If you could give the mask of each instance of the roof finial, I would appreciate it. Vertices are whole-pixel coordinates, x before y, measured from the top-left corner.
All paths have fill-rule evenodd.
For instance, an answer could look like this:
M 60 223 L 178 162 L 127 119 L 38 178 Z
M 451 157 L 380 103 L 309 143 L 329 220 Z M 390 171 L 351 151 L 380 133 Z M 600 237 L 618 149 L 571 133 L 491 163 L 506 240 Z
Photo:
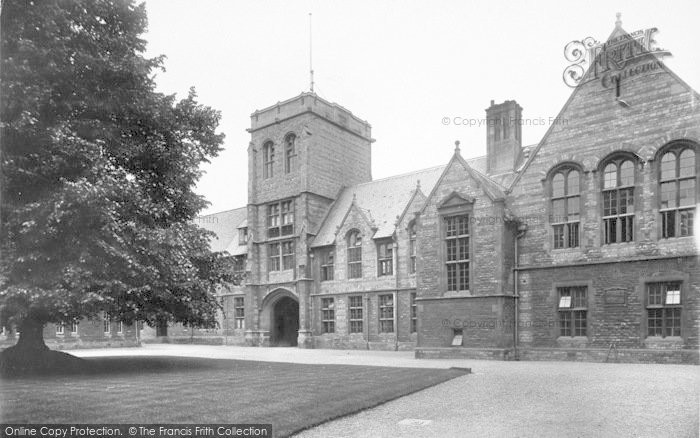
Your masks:
M 417 179 L 416 188 L 418 190 L 420 190 L 421 186 L 421 184 L 420 179 Z
M 460 142 L 461 141 L 457 140 L 455 142 L 455 153 L 460 153 Z
M 616 14 L 616 20 L 615 24 L 617 28 L 621 27 L 622 22 L 621 21 L 621 14 L 622 13 L 618 12 Z

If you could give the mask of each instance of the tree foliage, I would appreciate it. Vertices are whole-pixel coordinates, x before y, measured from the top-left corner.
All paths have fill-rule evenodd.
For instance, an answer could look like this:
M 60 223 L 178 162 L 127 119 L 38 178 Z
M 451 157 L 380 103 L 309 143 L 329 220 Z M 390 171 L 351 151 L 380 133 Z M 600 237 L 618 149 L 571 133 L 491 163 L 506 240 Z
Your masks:
M 93 317 L 102 312 L 127 323 L 137 320 L 154 324 L 166 320 L 213 327 L 217 305 L 213 292 L 227 278 L 224 257 L 209 250 L 208 234 L 191 221 L 207 202 L 192 189 L 200 176 L 199 166 L 219 153 L 224 136 L 216 133 L 220 113 L 197 103 L 193 89 L 183 101 L 155 91 L 154 73 L 163 70 L 163 57 L 145 58 L 146 43 L 141 37 L 147 26 L 145 5 L 126 0 L 3 1 L 0 15 L 2 62 L 0 71 L 2 159 L 0 295 L 0 318 L 3 324 L 24 322 L 67 322 L 80 317 Z

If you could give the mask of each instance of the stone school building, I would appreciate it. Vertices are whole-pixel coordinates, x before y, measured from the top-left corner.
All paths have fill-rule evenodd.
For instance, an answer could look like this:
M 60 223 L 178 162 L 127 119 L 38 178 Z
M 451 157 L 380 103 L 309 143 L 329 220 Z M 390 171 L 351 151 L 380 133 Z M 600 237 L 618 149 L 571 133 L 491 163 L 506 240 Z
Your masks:
M 700 265 L 698 259 L 698 175 L 700 171 L 700 96 L 649 52 L 628 59 L 619 70 L 606 73 L 606 61 L 599 57 L 558 113 L 557 120 L 536 145 L 521 144 L 522 109 L 516 101 L 494 102 L 486 109 L 486 156 L 465 160 L 457 143 L 451 159 L 444 165 L 377 180 L 371 178 L 371 125 L 348 110 L 309 92 L 252 113 L 248 151 L 248 206 L 202 217 L 197 223 L 218 233 L 212 249 L 228 251 L 244 281 L 221 292 L 224 309 L 219 330 L 207 333 L 173 326 L 160 333 L 165 338 L 216 336 L 225 343 L 258 346 L 416 350 L 416 357 L 452 357 L 698 363 L 700 316 Z M 618 23 L 608 42 L 630 40 Z
M 698 363 L 700 319 L 700 265 L 698 259 L 698 175 L 700 171 L 700 96 L 652 54 L 629 58 L 613 78 L 605 69 L 610 65 L 599 57 L 558 113 L 557 120 L 536 145 L 521 144 L 522 109 L 516 101 L 492 102 L 486 110 L 486 156 L 464 159 L 458 143 L 450 160 L 444 165 L 377 180 L 371 177 L 371 125 L 351 112 L 308 92 L 251 114 L 247 206 L 198 218 L 198 224 L 217 233 L 211 249 L 228 252 L 242 281 L 219 291 L 223 309 L 218 330 L 200 330 L 174 325 L 142 330 L 143 342 L 208 342 L 267 347 L 333 348 L 415 350 L 417 357 L 451 357 L 511 359 Z M 626 34 L 618 24 L 608 41 L 625 39 Z

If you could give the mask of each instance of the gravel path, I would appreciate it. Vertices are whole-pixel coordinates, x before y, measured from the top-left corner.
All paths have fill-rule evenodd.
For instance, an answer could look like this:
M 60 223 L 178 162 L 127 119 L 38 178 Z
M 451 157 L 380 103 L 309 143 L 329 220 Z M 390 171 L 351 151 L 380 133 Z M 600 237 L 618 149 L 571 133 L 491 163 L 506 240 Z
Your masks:
M 698 433 L 700 370 L 697 366 L 532 362 L 501 362 L 469 361 L 474 374 L 459 378 L 363 412 L 327 423 L 296 435 L 302 437 L 680 437 L 697 437 Z

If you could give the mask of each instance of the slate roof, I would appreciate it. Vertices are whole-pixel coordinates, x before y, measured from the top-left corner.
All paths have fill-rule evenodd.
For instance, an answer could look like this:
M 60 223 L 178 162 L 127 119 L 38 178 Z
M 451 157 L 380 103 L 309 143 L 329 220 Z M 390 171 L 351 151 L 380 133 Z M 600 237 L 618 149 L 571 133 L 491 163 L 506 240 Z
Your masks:
M 413 197 L 419 180 L 420 180 L 420 190 L 425 194 L 430 193 L 445 168 L 444 165 L 400 175 L 377 180 L 348 187 L 342 190 L 337 200 L 333 203 L 314 240 L 312 247 L 316 247 L 334 244 L 336 237 L 336 230 L 342 223 L 354 200 L 355 204 L 367 217 L 377 229 L 372 238 L 378 238 L 389 237 L 394 233 L 397 216 L 402 214 Z
M 210 241 L 212 251 L 227 251 L 232 255 L 242 255 L 247 253 L 247 245 L 239 245 L 238 234 L 238 228 L 247 221 L 247 207 L 240 208 L 197 217 L 194 221 L 194 223 L 205 229 L 212 231 L 218 235 Z

